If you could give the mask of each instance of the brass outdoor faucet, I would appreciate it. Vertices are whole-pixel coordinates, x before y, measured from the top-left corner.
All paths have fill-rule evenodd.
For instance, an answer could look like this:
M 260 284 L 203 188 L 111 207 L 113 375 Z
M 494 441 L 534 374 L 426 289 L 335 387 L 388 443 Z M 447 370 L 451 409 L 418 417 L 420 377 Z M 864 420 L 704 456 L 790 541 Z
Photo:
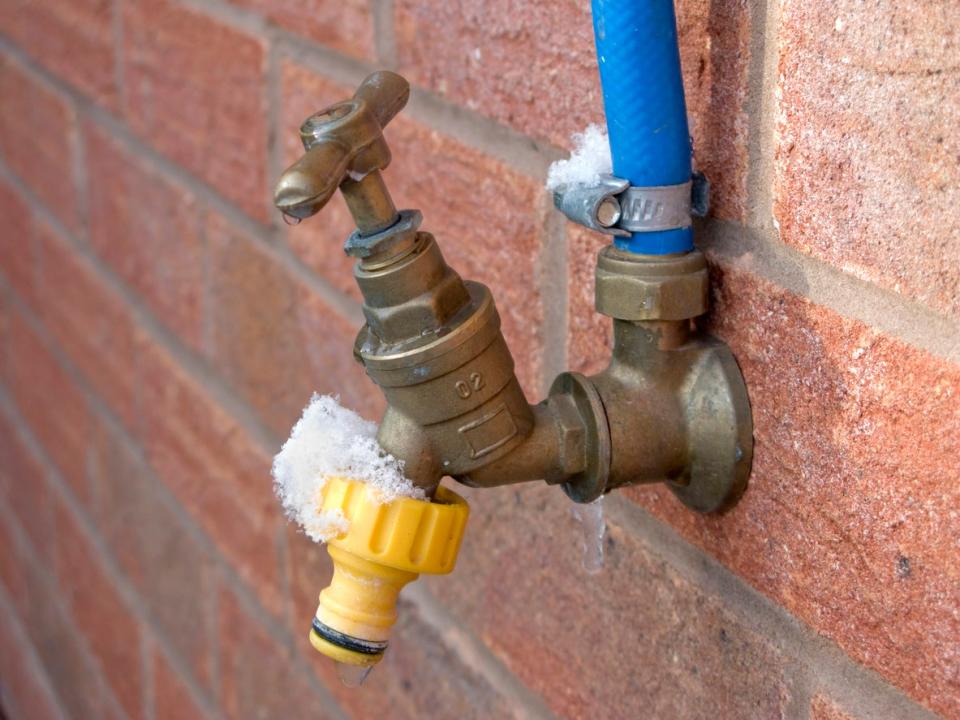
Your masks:
M 408 101 L 409 84 L 397 74 L 381 71 L 368 76 L 352 98 L 309 117 L 299 129 L 306 153 L 282 175 L 274 199 L 283 214 L 300 220 L 318 212 L 339 187 L 358 226 L 345 243 L 345 252 L 359 259 L 353 271 L 362 293 L 365 319 L 353 351 L 389 403 L 378 432 L 379 446 L 402 462 L 406 477 L 426 492 L 427 501 L 405 498 L 383 505 L 361 484 L 346 478 L 328 478 L 318 499 L 318 511 L 344 517 L 349 528 L 327 542 L 336 569 L 330 586 L 324 590 L 309 634 L 313 646 L 359 678 L 383 656 L 395 616 L 399 590 L 422 573 L 442 574 L 452 571 L 468 514 L 465 501 L 439 484 L 444 475 L 470 486 L 487 487 L 537 480 L 560 485 L 572 500 L 585 504 L 622 485 L 663 482 L 687 505 L 704 513 L 730 507 L 745 489 L 752 459 L 752 423 L 744 381 L 730 351 L 721 341 L 696 331 L 692 320 L 707 311 L 709 280 L 704 256 L 698 251 L 655 256 L 621 251 L 611 245 L 599 252 L 595 301 L 598 311 L 614 318 L 614 348 L 608 368 L 593 377 L 567 372 L 556 377 L 546 400 L 532 407 L 523 396 L 489 288 L 463 279 L 446 264 L 433 235 L 419 230 L 422 215 L 416 210 L 397 211 L 381 176 L 391 157 L 381 130 Z M 595 188 L 576 186 L 555 200 L 568 216 L 602 231 L 627 234 L 613 226 L 620 215 L 654 219 L 690 206 L 654 195 L 628 194 L 625 181 L 607 177 Z
M 752 424 L 746 391 L 739 368 L 725 343 L 695 330 L 692 320 L 707 310 L 709 279 L 701 252 L 662 256 L 637 255 L 606 246 L 597 258 L 597 310 L 614 318 L 614 347 L 609 367 L 593 377 L 567 372 L 556 377 L 546 401 L 529 406 L 518 383 L 491 293 L 483 284 L 463 280 L 445 262 L 433 235 L 418 230 L 422 216 L 417 210 L 396 211 L 381 175 L 391 156 L 381 130 L 406 105 L 410 85 L 400 76 L 383 70 L 367 77 L 353 97 L 307 118 L 299 131 L 307 153 L 284 173 L 276 189 L 275 204 L 285 214 L 301 220 L 319 211 L 339 187 L 358 226 L 344 246 L 347 253 L 358 258 L 354 273 L 363 296 L 366 322 L 356 341 L 354 354 L 385 394 L 388 406 L 377 437 L 383 449 L 404 462 L 407 476 L 430 494 L 445 475 L 469 486 L 488 487 L 541 479 L 561 486 L 573 500 L 584 503 L 625 484 L 665 482 L 687 506 L 703 512 L 720 510 L 733 504 L 745 489 L 752 459 Z

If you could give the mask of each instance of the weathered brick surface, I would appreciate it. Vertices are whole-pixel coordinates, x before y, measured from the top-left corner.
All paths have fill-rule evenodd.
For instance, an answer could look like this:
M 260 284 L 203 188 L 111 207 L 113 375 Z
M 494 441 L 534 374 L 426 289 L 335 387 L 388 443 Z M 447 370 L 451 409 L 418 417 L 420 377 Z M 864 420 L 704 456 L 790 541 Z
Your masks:
M 590 576 L 582 569 L 581 530 L 570 515 L 570 503 L 559 489 L 540 486 L 471 493 L 472 517 L 454 574 L 429 580 L 433 589 L 503 660 L 529 686 L 540 693 L 560 717 L 591 718 L 600 707 L 607 717 L 780 717 L 789 696 L 783 679 L 784 661 L 777 648 L 741 624 L 720 599 L 703 593 L 655 556 L 627 531 L 611 525 L 605 543 L 605 567 L 600 575 Z
M 220 624 L 219 666 L 221 674 L 220 705 L 227 718 L 242 720 L 252 717 L 321 720 L 336 716 L 336 709 L 324 707 L 324 700 L 306 674 L 290 666 L 296 660 L 289 647 L 278 644 L 242 606 L 234 596 L 225 592 L 219 598 L 218 613 Z
M 14 610 L 29 629 L 30 616 L 29 611 L 29 592 L 32 588 L 28 581 L 31 572 L 37 574 L 40 570 L 33 570 L 24 560 L 25 553 L 16 539 L 13 523 L 0 523 L 0 536 L 5 552 L 0 553 L 0 583 L 9 601 L 13 606 Z
M 87 167 L 89 215 L 89 240 L 94 249 L 124 281 L 145 298 L 152 311 L 190 347 L 199 349 L 202 339 L 203 308 L 202 303 L 204 260 L 200 209 L 193 194 L 177 186 L 150 168 L 142 158 L 134 155 L 93 124 L 84 127 Z
M 206 224 L 211 257 L 212 350 L 211 360 L 228 380 L 278 434 L 286 434 L 314 392 L 337 394 L 349 405 L 366 416 L 379 418 L 383 407 L 379 390 L 366 377 L 362 369 L 353 359 L 352 349 L 358 327 L 340 316 L 311 290 L 291 275 L 289 271 L 221 217 L 212 215 Z
M 714 278 L 718 285 L 713 312 L 716 331 L 730 341 L 746 378 L 752 404 L 756 447 L 750 488 L 736 508 L 722 517 L 703 517 L 687 511 L 664 489 L 632 489 L 628 493 L 819 631 L 836 640 L 849 653 L 937 711 L 950 714 L 960 710 L 960 690 L 955 671 L 956 638 L 960 635 L 960 598 L 955 547 L 945 540 L 960 535 L 960 437 L 960 369 L 749 276 L 731 272 Z
M 0 382 L 6 382 L 8 372 L 7 367 L 8 363 L 7 359 L 9 355 L 9 334 L 8 330 L 9 322 L 9 317 L 12 312 L 11 301 L 10 297 L 0 289 Z
M 283 522 L 268 479 L 270 459 L 235 420 L 212 399 L 205 387 L 188 375 L 166 351 L 156 345 L 145 343 L 141 352 L 142 431 L 140 439 L 149 462 L 169 489 L 269 609 L 278 613 L 281 608 L 281 588 L 276 545 Z
M 682 66 L 695 166 L 707 175 L 711 184 L 711 216 L 742 221 L 746 210 L 747 146 L 750 124 L 747 113 L 749 46 L 752 24 L 751 9 L 756 6 L 746 0 L 677 0 L 676 7 Z
M 363 59 L 375 59 L 373 23 L 370 3 L 364 0 L 228 0 L 234 4 L 257 11 L 284 29 L 351 56 Z
M 291 531 L 288 543 L 291 559 L 291 629 L 299 652 L 314 669 L 350 716 L 356 718 L 387 717 L 393 719 L 433 717 L 442 718 L 513 718 L 513 707 L 498 689 L 482 678 L 458 656 L 458 648 L 449 645 L 442 633 L 430 626 L 413 604 L 401 601 L 398 606 L 399 617 L 391 638 L 391 649 L 365 681 L 361 692 L 342 686 L 332 663 L 318 654 L 308 642 L 307 633 L 318 602 L 319 592 L 329 584 L 333 566 L 325 547 L 315 544 L 302 534 Z
M 17 517 L 39 556 L 47 562 L 52 562 L 54 554 L 54 520 L 51 499 L 44 476 L 44 471 L 36 459 L 19 438 L 16 429 L 6 416 L 0 414 L 0 499 Z
M 103 673 L 130 718 L 142 718 L 141 632 L 138 623 L 120 595 L 117 588 L 98 559 L 98 553 L 61 499 L 56 504 L 57 542 L 56 572 L 65 603 L 69 609 L 75 629 L 82 632 Z
M 94 516 L 99 532 L 120 568 L 138 594 L 166 641 L 189 663 L 194 677 L 209 687 L 213 676 L 212 638 L 214 633 L 212 614 L 216 585 L 213 559 L 181 517 L 171 508 L 169 500 L 163 496 L 159 484 L 144 462 L 112 428 L 101 422 L 96 427 L 89 469 L 96 499 Z M 162 695 L 155 690 L 158 700 Z
M 361 365 L 353 359 L 353 348 L 357 329 L 356 325 L 345 320 L 332 310 L 319 295 L 304 286 L 298 288 L 298 307 L 297 316 L 302 328 L 302 340 L 310 363 L 312 375 L 312 388 L 316 393 L 339 394 L 343 403 L 368 419 L 379 421 L 385 409 L 385 402 L 382 392 L 370 379 Z
M 59 720 L 64 717 L 56 703 L 55 697 L 45 684 L 46 678 L 33 664 L 31 660 L 32 649 L 28 640 L 14 624 L 14 618 L 4 613 L 0 618 L 0 707 L 13 718 L 21 717 L 33 720 Z
M 610 236 L 600 234 L 570 223 L 567 227 L 568 313 L 567 355 L 571 370 L 590 374 L 601 371 L 606 365 L 612 348 L 612 319 L 595 312 L 595 271 L 597 255 L 602 248 L 610 244 Z
M 955 59 L 960 48 L 960 17 L 953 2 L 916 3 L 905 0 L 869 6 L 854 2 L 805 2 L 791 0 L 784 5 L 781 39 L 778 137 L 775 211 L 784 241 L 867 280 L 881 284 L 956 317 L 960 315 L 960 219 L 956 210 L 960 200 L 960 129 L 960 96 Z
M 399 617 L 391 638 L 391 648 L 382 661 L 364 683 L 365 692 L 358 693 L 341 685 L 330 662 L 315 656 L 313 661 L 342 706 L 354 718 L 386 717 L 414 720 L 425 717 L 476 719 L 516 717 L 524 712 L 501 694 L 499 689 L 466 664 L 460 655 L 461 647 L 447 643 L 443 632 L 431 627 L 414 605 L 401 601 L 398 605 Z
M 86 401 L 79 389 L 22 316 L 15 314 L 10 323 L 10 362 L 8 391 L 13 397 L 23 418 L 46 449 L 47 453 L 85 505 L 91 501 L 89 486 L 84 473 L 90 416 Z
M 395 5 L 400 70 L 414 81 L 464 106 L 537 138 L 568 148 L 571 134 L 603 119 L 589 5 L 568 0 L 524 4 L 470 0 L 424 3 L 413 0 L 399 0 Z M 750 18 L 745 0 L 683 0 L 677 11 L 685 85 L 698 164 L 714 182 L 714 215 L 735 218 L 743 214 L 747 124 L 744 114 Z
M 329 584 L 332 573 L 332 562 L 325 546 L 316 544 L 294 526 L 290 525 L 287 529 L 287 540 L 286 544 L 290 582 L 290 599 L 287 618 L 291 633 L 303 653 L 309 657 L 307 636 L 313 616 L 317 608 L 319 592 Z
M 856 720 L 855 716 L 850 715 L 839 708 L 836 704 L 826 697 L 818 695 L 811 701 L 810 714 L 810 720 Z
M 312 393 L 307 350 L 303 344 L 296 285 L 286 269 L 254 244 L 253 240 L 232 226 L 220 216 L 211 215 L 206 223 L 210 254 L 211 342 L 210 359 L 231 384 L 258 412 L 278 434 L 287 431 Z M 328 356 L 336 359 L 334 347 L 329 347 Z
M 123 52 L 126 89 L 125 113 L 129 123 L 145 141 L 213 186 L 217 191 L 260 220 L 267 217 L 265 178 L 267 138 L 264 98 L 265 42 L 172 0 L 123 0 L 124 44 Z
M 154 717 L 158 720 L 207 720 L 210 716 L 204 712 L 194 699 L 181 678 L 162 653 L 154 652 L 153 661 Z
M 583 129 L 588 123 L 602 121 L 602 104 L 589 5 L 568 0 L 526 4 L 464 0 L 428 3 L 400 0 L 394 6 L 400 70 L 416 82 L 458 103 L 536 137 L 565 146 L 572 132 Z M 549 122 L 544 122 L 544 108 L 549 108 Z
M 115 701 L 104 686 L 99 670 L 83 645 L 82 638 L 61 604 L 62 594 L 56 587 L 51 563 L 41 562 L 35 552 L 16 539 L 13 525 L 19 521 L 0 523 L 0 534 L 5 552 L 0 553 L 0 569 L 7 596 L 11 598 L 45 670 L 64 707 L 69 709 L 78 717 L 103 718 L 114 717 L 109 709 Z M 12 577 L 7 574 L 11 569 L 16 573 Z M 12 579 L 16 584 L 7 584 Z
M 0 30 L 49 71 L 59 76 L 98 103 L 111 108 L 117 105 L 119 92 L 116 80 L 113 17 L 113 3 L 108 0 L 9 0 L 0 6 Z
M 0 97 L 4 98 L 0 110 L 0 154 L 7 166 L 29 186 L 61 221 L 75 228 L 79 220 L 77 194 L 72 178 L 73 158 L 76 131 L 74 110 L 62 97 L 43 84 L 10 59 L 0 57 Z
M 4 182 L 0 180 L 0 214 L 4 219 L 5 227 L 0 236 L 0 253 L 4 261 L 0 264 L 0 274 L 22 300 L 28 303 L 33 302 L 38 293 L 38 284 L 32 228 L 33 224 L 29 208 L 15 189 Z
M 395 159 L 385 174 L 399 207 L 420 207 L 453 268 L 492 287 L 525 390 L 537 396 L 546 360 L 542 326 L 565 309 L 544 307 L 567 287 L 567 355 L 574 370 L 597 371 L 609 354 L 609 321 L 593 313 L 593 259 L 608 239 L 568 226 L 565 278 L 542 276 L 549 199 L 537 179 L 464 143 L 497 135 L 485 117 L 537 145 L 569 146 L 569 134 L 603 118 L 587 3 L 276 0 L 12 0 L 0 4 L 0 75 L 0 158 L 10 177 L 0 182 L 0 383 L 0 583 L 67 714 L 85 718 L 298 717 L 505 717 L 526 714 L 458 633 L 473 633 L 560 717 L 793 718 L 852 720 L 856 687 L 839 703 L 807 673 L 809 648 L 791 640 L 776 648 L 737 607 L 749 590 L 730 580 L 721 597 L 693 583 L 631 527 L 610 528 L 604 573 L 588 577 L 581 568 L 578 528 L 560 491 L 542 487 L 478 491 L 459 567 L 451 577 L 422 580 L 463 626 L 453 633 L 413 601 L 402 601 L 391 650 L 361 691 L 347 690 L 305 640 L 307 624 L 331 571 L 327 554 L 287 525 L 272 494 L 263 428 L 284 436 L 313 391 L 339 394 L 344 403 L 374 420 L 384 411 L 383 397 L 351 358 L 359 296 L 342 245 L 353 224 L 339 197 L 318 217 L 276 233 L 267 161 L 299 157 L 298 126 L 307 115 L 353 92 L 325 77 L 352 75 L 377 62 L 372 16 L 379 14 L 387 50 L 394 32 L 399 69 L 449 107 L 440 117 L 401 115 L 386 131 Z M 958 589 L 960 369 L 750 276 L 720 269 L 711 328 L 731 343 L 745 371 L 755 412 L 757 452 L 751 487 L 740 506 L 720 518 L 695 518 L 662 489 L 632 489 L 625 493 L 849 654 L 844 672 L 862 663 L 944 717 L 960 714 Z M 778 12 L 747 0 L 678 0 L 677 17 L 696 163 L 713 181 L 713 215 L 741 224 L 771 209 L 747 207 L 747 177 L 774 184 L 774 211 L 784 243 L 952 317 L 960 306 L 956 212 L 958 16 L 949 3 L 784 2 Z M 13 715 L 44 717 L 50 710 L 19 657 L 21 637 L 0 620 L 0 686 L 17 685 Z M 779 52 L 776 98 L 759 97 L 769 65 L 749 49 Z M 770 136 L 778 154 L 749 169 L 748 143 Z M 759 37 L 771 19 L 780 20 L 777 36 Z M 778 113 L 744 114 L 771 100 Z M 895 692 L 861 673 L 872 692 Z M 132 292 L 112 292 L 112 275 Z M 794 279 L 817 264 L 801 260 Z
M 36 293 L 33 308 L 69 359 L 116 414 L 132 427 L 138 422 L 136 413 L 135 338 L 138 332 L 130 313 L 118 295 L 105 287 L 92 268 L 56 231 L 41 222 L 35 222 L 33 249 L 37 257 L 42 287 L 47 291 Z

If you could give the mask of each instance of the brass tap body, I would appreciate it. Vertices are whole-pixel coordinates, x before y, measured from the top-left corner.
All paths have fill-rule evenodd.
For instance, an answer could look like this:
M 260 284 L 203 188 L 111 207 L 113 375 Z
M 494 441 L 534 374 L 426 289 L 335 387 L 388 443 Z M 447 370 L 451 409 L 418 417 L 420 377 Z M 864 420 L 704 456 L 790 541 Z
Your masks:
M 360 331 L 353 351 L 389 404 L 377 436 L 383 449 L 405 462 L 405 472 L 415 484 L 432 492 L 446 475 L 468 485 L 484 487 L 535 480 L 561 485 L 573 500 L 586 503 L 621 485 L 666 481 L 684 502 L 701 511 L 719 510 L 735 501 L 744 490 L 752 454 L 752 430 L 745 386 L 727 346 L 693 330 L 692 319 L 706 311 L 708 280 L 704 258 L 699 252 L 667 257 L 643 257 L 607 248 L 600 255 L 597 271 L 597 310 L 614 317 L 614 349 L 609 368 L 592 378 L 562 372 L 541 404 L 530 406 L 519 385 L 491 293 L 483 284 L 463 281 L 446 263 L 432 234 L 420 231 L 420 212 L 413 210 L 396 211 L 380 173 L 391 161 L 382 130 L 408 100 L 409 87 L 402 77 L 382 70 L 367 78 L 352 98 L 313 115 L 300 128 L 306 154 L 282 175 L 274 200 L 281 211 L 299 219 L 313 214 L 340 188 L 359 229 L 346 240 L 346 252 L 358 258 L 354 273 L 362 294 L 366 324 Z
M 412 252 L 385 267 L 369 269 L 364 261 L 358 263 L 354 273 L 362 292 L 367 323 L 358 336 L 355 351 L 370 376 L 384 391 L 388 405 L 377 439 L 386 450 L 405 460 L 405 472 L 416 484 L 432 489 L 444 475 L 464 476 L 483 464 L 510 453 L 530 432 L 533 422 L 532 412 L 515 377 L 513 360 L 500 331 L 500 321 L 489 289 L 478 283 L 465 283 L 446 264 L 432 235 L 418 232 Z

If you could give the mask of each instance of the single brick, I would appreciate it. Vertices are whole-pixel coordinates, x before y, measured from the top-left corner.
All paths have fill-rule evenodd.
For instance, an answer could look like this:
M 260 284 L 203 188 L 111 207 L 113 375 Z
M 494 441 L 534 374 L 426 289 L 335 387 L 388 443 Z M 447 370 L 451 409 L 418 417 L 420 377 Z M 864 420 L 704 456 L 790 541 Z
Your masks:
M 61 497 L 56 504 L 57 536 L 57 555 L 56 568 L 58 583 L 71 616 L 74 630 L 82 632 L 106 679 L 129 716 L 133 718 L 142 718 L 141 630 L 138 622 L 124 602 L 112 580 L 106 573 L 98 550 L 88 538 L 66 506 L 69 500 Z
M 341 194 L 338 191 L 319 215 L 293 226 L 286 226 L 287 243 L 303 261 L 320 275 L 334 288 L 359 301 L 361 297 L 353 276 L 354 259 L 346 255 L 343 249 L 344 242 L 355 227 Z M 285 167 L 302 157 L 304 150 L 297 130 L 306 118 L 329 105 L 352 96 L 354 89 L 339 85 L 299 65 L 286 61 L 282 64 L 281 79 L 282 102 L 280 128 Z
M 7 57 L 0 59 L 0 94 L 4 99 L 0 112 L 0 152 L 4 161 L 30 188 L 44 203 L 50 212 L 72 228 L 76 228 L 79 222 L 77 198 L 72 171 L 76 128 L 76 117 L 73 108 L 58 94 L 49 89 Z
M 15 514 L 40 557 L 50 563 L 53 558 L 54 520 L 50 494 L 43 469 L 31 451 L 20 441 L 16 428 L 5 415 L 0 415 L 0 496 L 5 506 Z
M 34 229 L 34 247 L 38 256 L 42 286 L 52 291 L 37 294 L 34 308 L 61 348 L 99 394 L 124 422 L 133 428 L 137 421 L 135 406 L 135 324 L 121 298 L 103 284 L 91 267 L 54 229 L 38 221 Z
M 288 270 L 220 216 L 211 215 L 206 226 L 211 258 L 210 282 L 212 341 L 211 361 L 277 434 L 286 435 L 314 391 L 341 395 L 343 400 L 368 416 L 383 408 L 377 402 L 378 390 L 366 377 L 353 358 L 353 345 L 358 327 L 340 317 L 316 295 L 292 276 Z
M 369 60 L 375 60 L 374 29 L 370 3 L 365 0 L 228 0 L 233 4 L 259 12 L 278 25 L 291 32 L 354 57 Z
M 810 720 L 855 720 L 857 719 L 842 710 L 833 702 L 824 696 L 818 695 L 812 700 L 810 710 Z
M 144 339 L 140 357 L 140 370 L 142 401 L 142 431 L 140 439 L 150 464 L 168 488 L 270 610 L 279 614 L 282 608 L 280 578 L 276 547 L 282 522 L 278 504 L 270 489 L 270 459 L 238 422 L 219 405 L 200 382 L 188 375 L 162 347 Z
M 211 650 L 213 630 L 212 613 L 216 588 L 214 560 L 198 542 L 195 534 L 170 506 L 170 501 L 162 496 L 158 484 L 143 461 L 112 428 L 99 421 L 96 426 L 95 450 L 89 467 L 97 502 L 95 520 L 100 534 L 125 576 L 138 593 L 165 639 L 190 665 L 194 676 L 207 686 L 211 687 L 213 658 Z
M 203 711 L 190 692 L 183 680 L 161 652 L 155 650 L 153 659 L 154 719 L 159 720 L 206 720 L 209 716 Z
M 751 484 L 737 507 L 722 516 L 702 516 L 687 510 L 664 488 L 631 489 L 626 492 L 821 633 L 835 640 L 846 652 L 939 713 L 956 714 L 960 706 L 953 656 L 960 630 L 955 550 L 943 541 L 960 535 L 960 431 L 960 368 L 741 272 L 716 270 L 713 329 L 730 343 L 745 376 L 753 411 L 755 446 Z
M 49 681 L 42 669 L 31 658 L 32 649 L 28 640 L 9 618 L 3 617 L 0 622 L 0 700 L 5 712 L 10 713 L 11 717 L 21 717 L 33 720 L 59 720 L 64 717 L 48 685 Z
M 266 219 L 266 158 L 268 141 L 265 114 L 265 47 L 263 41 L 172 0 L 123 0 L 124 43 L 124 75 L 127 88 L 125 110 L 129 123 L 148 143 L 213 186 L 220 193 L 258 219 Z
M 199 207 L 194 195 L 166 179 L 92 123 L 86 123 L 85 134 L 89 205 L 89 240 L 94 249 L 128 285 L 144 297 L 153 312 L 191 348 L 199 349 L 202 341 L 202 292 L 204 261 Z
M 610 244 L 612 238 L 568 222 L 566 229 L 567 235 L 567 273 L 568 319 L 567 351 L 570 370 L 589 374 L 596 373 L 606 367 L 612 348 L 612 322 L 610 318 L 597 312 L 595 308 L 595 272 L 598 253 L 604 247 Z
M 118 103 L 118 95 L 114 43 L 114 3 L 109 0 L 9 0 L 0 6 L 0 30 L 34 59 L 54 74 L 60 76 L 96 102 L 113 110 Z
M 317 693 L 307 675 L 294 664 L 295 658 L 288 646 L 278 644 L 232 594 L 223 592 L 219 603 L 220 633 L 219 664 L 221 677 L 220 694 L 220 707 L 227 718 L 241 720 L 253 717 L 280 718 L 287 720 L 319 720 L 341 716 L 337 709 L 324 707 L 324 698 Z
M 926 3 L 904 0 L 868 6 L 849 0 L 834 2 L 789 0 L 783 7 L 780 41 L 778 136 L 775 183 L 775 211 L 783 241 L 865 280 L 877 283 L 956 317 L 960 317 L 960 218 L 956 210 L 960 202 L 960 103 L 955 64 L 960 47 L 960 16 L 950 0 Z
M 744 626 L 720 598 L 705 593 L 656 557 L 628 530 L 609 524 L 604 544 L 605 563 L 599 575 L 589 575 L 582 566 L 584 529 L 572 518 L 570 502 L 558 488 L 535 485 L 511 490 L 507 488 L 470 492 L 471 518 L 454 574 L 429 580 L 432 590 L 532 689 L 540 693 L 555 712 L 561 717 L 754 718 L 781 717 L 788 695 L 783 679 L 784 659 L 766 639 Z
M 604 119 L 589 4 L 557 1 L 522 5 L 474 0 L 449 3 L 400 0 L 394 4 L 400 71 L 416 82 L 460 104 L 534 137 L 564 147 L 570 147 L 570 135 Z M 750 18 L 746 0 L 685 0 L 678 4 L 677 14 L 683 72 L 697 163 L 713 181 L 714 215 L 739 219 L 744 209 L 747 122 L 743 110 L 746 88 Z
M 9 390 L 27 423 L 52 460 L 77 494 L 82 503 L 89 505 L 91 496 L 85 472 L 89 438 L 90 415 L 84 396 L 40 338 L 21 316 L 15 315 L 10 324 L 10 344 L 11 348 Z

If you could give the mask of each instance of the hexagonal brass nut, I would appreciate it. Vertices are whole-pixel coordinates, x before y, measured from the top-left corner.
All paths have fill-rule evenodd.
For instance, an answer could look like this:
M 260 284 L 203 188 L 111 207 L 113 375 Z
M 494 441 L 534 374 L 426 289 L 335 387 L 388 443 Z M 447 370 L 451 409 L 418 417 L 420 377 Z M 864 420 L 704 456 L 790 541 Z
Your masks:
M 551 407 L 559 435 L 560 465 L 561 472 L 555 477 L 545 477 L 546 483 L 555 484 L 563 481 L 570 476 L 583 471 L 586 466 L 586 446 L 587 432 L 574 400 L 570 395 L 558 393 L 550 397 L 548 402 Z
M 365 304 L 363 310 L 367 323 L 380 339 L 387 342 L 396 342 L 419 338 L 425 330 L 432 330 L 443 326 L 461 308 L 469 301 L 469 296 L 459 276 L 451 272 L 440 276 L 427 291 L 406 301 L 393 306 L 383 307 L 371 307 Z
M 617 319 L 632 321 L 657 320 L 685 320 L 704 314 L 708 308 L 709 277 L 704 256 L 697 250 L 679 256 L 640 256 L 618 250 L 608 245 L 599 255 L 596 272 L 596 307 L 598 312 Z

